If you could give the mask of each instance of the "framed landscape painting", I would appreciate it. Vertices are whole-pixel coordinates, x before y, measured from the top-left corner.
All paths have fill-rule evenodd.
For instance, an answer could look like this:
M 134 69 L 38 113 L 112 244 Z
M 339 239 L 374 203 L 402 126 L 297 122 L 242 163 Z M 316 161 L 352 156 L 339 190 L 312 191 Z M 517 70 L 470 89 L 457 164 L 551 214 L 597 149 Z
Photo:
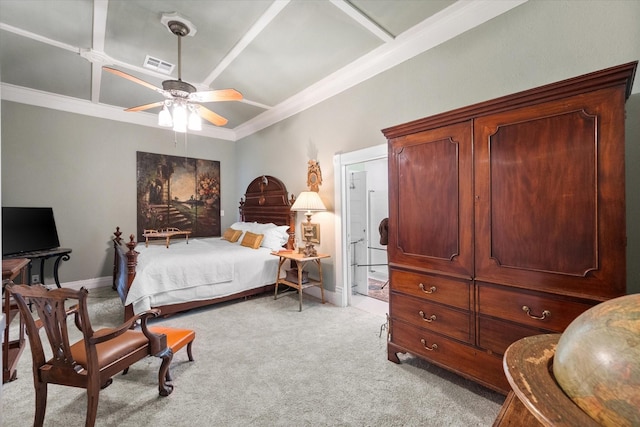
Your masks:
M 161 230 L 169 227 L 191 232 L 191 237 L 208 237 L 221 235 L 220 199 L 220 162 L 216 161 L 141 152 L 137 152 L 137 229 L 138 240 L 139 242 L 145 229 Z

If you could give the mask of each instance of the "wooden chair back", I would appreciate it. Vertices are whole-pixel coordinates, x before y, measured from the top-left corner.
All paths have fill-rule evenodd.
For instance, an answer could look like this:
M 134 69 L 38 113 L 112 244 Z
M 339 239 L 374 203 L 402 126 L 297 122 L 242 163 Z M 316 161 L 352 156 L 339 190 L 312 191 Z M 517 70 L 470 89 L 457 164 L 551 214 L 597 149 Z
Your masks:
M 41 367 L 49 363 L 54 370 L 64 373 L 63 377 L 71 378 L 76 376 L 84 369 L 91 370 L 92 366 L 97 366 L 97 361 L 95 357 L 90 358 L 91 366 L 84 367 L 78 364 L 72 353 L 67 324 L 67 317 L 73 313 L 78 328 L 82 331 L 85 338 L 90 338 L 93 334 L 89 317 L 86 311 L 86 300 L 88 292 L 84 290 L 78 291 L 63 289 L 48 291 L 44 287 L 36 286 L 30 287 L 26 286 L 19 291 L 12 289 L 12 293 L 20 308 L 25 322 L 30 343 L 34 366 Z M 44 329 L 51 348 L 52 358 L 47 362 L 43 345 L 40 335 L 40 328 Z M 36 311 L 39 319 L 35 320 L 32 316 L 27 316 L 27 301 L 23 298 L 28 298 L 32 306 Z M 65 308 L 65 302 L 71 299 L 79 303 L 69 309 Z

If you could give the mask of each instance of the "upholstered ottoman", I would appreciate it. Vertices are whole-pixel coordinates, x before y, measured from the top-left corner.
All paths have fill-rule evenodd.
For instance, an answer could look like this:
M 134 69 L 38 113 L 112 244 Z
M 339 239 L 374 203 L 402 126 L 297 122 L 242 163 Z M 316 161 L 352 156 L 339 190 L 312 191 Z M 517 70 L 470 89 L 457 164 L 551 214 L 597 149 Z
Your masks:
M 195 338 L 195 331 L 191 330 L 160 326 L 153 326 L 148 329 L 155 334 L 164 334 L 167 338 L 167 345 L 172 351 L 174 355 L 182 348 L 186 345 L 187 347 L 187 354 L 190 361 L 194 361 L 192 353 L 192 345 Z M 170 369 L 166 373 L 166 380 L 171 382 Z

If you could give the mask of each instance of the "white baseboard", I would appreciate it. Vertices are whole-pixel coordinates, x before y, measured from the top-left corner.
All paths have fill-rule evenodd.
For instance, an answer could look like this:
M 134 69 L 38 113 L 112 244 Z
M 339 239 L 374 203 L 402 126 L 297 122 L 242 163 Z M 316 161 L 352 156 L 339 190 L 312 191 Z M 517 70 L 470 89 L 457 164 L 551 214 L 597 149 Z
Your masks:
M 61 287 L 78 290 L 83 287 L 89 290 L 99 288 L 112 286 L 113 280 L 111 276 L 106 276 L 108 277 L 103 277 L 83 280 L 68 282 L 61 283 Z M 52 287 L 49 283 L 48 287 Z M 55 284 L 52 285 L 55 287 Z
M 324 291 L 325 303 L 329 303 L 336 306 L 341 307 L 341 295 L 331 291 L 327 291 L 326 288 Z M 320 300 L 322 295 L 320 289 L 316 286 L 304 289 L 304 293 L 312 296 Z

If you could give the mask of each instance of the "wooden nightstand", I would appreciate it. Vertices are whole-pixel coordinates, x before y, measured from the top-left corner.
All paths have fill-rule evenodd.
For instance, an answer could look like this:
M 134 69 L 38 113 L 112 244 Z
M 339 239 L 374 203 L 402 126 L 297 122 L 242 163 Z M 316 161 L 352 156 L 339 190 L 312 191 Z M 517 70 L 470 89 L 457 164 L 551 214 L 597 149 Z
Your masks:
M 277 299 L 278 289 L 279 284 L 283 284 L 298 290 L 299 298 L 299 311 L 302 311 L 302 290 L 307 287 L 314 286 L 320 287 L 322 304 L 324 304 L 324 295 L 322 269 L 321 259 L 331 257 L 327 254 L 318 254 L 315 256 L 306 256 L 302 253 L 288 252 L 272 252 L 272 255 L 279 257 L 279 261 L 275 285 L 275 292 L 274 299 Z M 286 260 L 291 260 L 297 267 L 297 281 L 286 280 L 286 278 L 280 278 L 283 266 Z M 316 263 L 318 271 L 318 279 L 307 278 L 309 280 L 303 283 L 303 270 L 308 263 Z

